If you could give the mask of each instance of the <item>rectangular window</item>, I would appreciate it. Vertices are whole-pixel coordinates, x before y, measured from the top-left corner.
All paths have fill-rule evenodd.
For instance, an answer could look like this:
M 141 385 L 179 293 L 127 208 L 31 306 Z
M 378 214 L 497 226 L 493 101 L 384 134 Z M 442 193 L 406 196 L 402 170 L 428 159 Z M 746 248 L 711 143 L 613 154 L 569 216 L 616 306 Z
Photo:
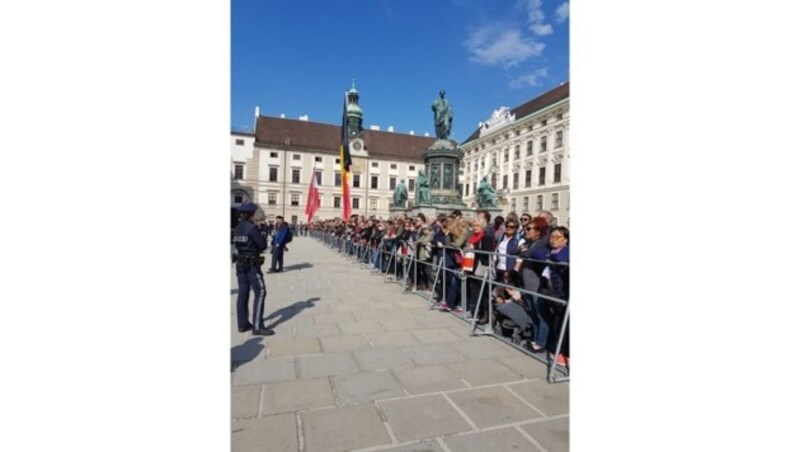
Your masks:
M 527 144 L 527 149 L 526 156 L 530 156 L 533 155 L 533 141 L 528 141 Z
M 558 193 L 553 193 L 551 197 L 551 210 L 558 210 L 559 208 L 559 197 Z
M 467 184 L 465 186 L 465 195 L 463 196 L 469 196 L 470 190 L 470 186 L 471 185 Z
M 541 120 L 540 124 L 541 126 L 545 126 L 547 125 L 547 121 L 548 120 L 545 119 Z
M 396 187 L 396 177 L 390 177 L 389 185 L 389 189 L 393 191 Z
M 540 140 L 540 152 L 546 152 L 547 150 L 547 138 L 546 136 L 542 136 Z
M 503 183 L 502 188 L 504 189 L 508 188 L 508 175 L 503 175 Z
M 516 144 L 514 154 L 514 159 L 516 160 L 520 159 L 520 146 Z
M 477 183 L 473 183 L 472 190 L 473 188 L 473 194 L 477 195 Z
M 359 209 L 360 207 L 360 198 L 355 197 L 353 198 L 352 199 L 352 208 L 355 209 Z
M 296 216 L 298 215 L 292 215 L 291 218 L 292 224 L 297 224 L 298 217 Z
M 240 192 L 236 192 L 234 195 L 234 202 L 238 204 L 238 203 L 242 203 L 244 200 L 243 194 Z
M 371 183 L 370 188 L 373 189 L 378 189 L 379 181 L 379 177 L 374 175 L 372 176 L 371 177 Z
M 525 175 L 525 187 L 531 187 L 532 181 L 532 170 L 526 170 Z
M 277 193 L 268 193 L 268 204 L 271 205 L 276 205 L 277 203 Z
M 242 139 L 236 139 L 235 142 L 236 145 L 239 146 L 243 146 L 244 144 L 244 140 Z
M 341 197 L 339 196 L 334 196 L 334 208 L 341 208 Z
M 390 169 L 395 170 L 397 169 L 397 164 L 392 163 L 391 165 L 390 163 Z
M 379 162 L 371 162 L 371 167 L 374 168 L 378 168 L 379 166 Z
M 555 147 L 558 148 L 563 146 L 563 131 L 556 131 Z
M 563 118 L 563 113 L 560 113 L 556 115 L 556 120 L 562 120 Z
M 539 211 L 543 210 L 543 195 L 537 195 L 536 202 L 536 210 Z
M 517 205 L 516 200 L 517 202 L 516 198 L 512 198 L 511 201 L 511 211 L 516 211 L 517 209 Z
M 503 153 L 503 162 L 508 162 L 509 156 L 509 152 L 507 148 Z
M 554 165 L 554 182 L 557 183 L 561 182 L 561 163 L 558 163 Z
M 370 209 L 375 210 L 377 209 L 377 198 L 370 198 Z
M 526 196 L 522 198 L 523 200 L 523 204 L 522 211 L 524 212 L 528 212 L 529 210 L 529 198 L 530 197 Z
M 315 162 L 322 162 L 322 157 L 320 156 L 316 156 L 315 158 Z
M 477 171 L 478 169 L 478 161 L 475 161 L 474 166 L 474 171 Z
M 408 182 L 408 190 L 409 192 L 413 192 L 414 191 L 415 183 L 415 179 L 409 179 Z
M 316 179 L 316 185 L 319 186 L 321 185 L 322 181 L 322 172 L 321 170 L 317 170 L 315 171 Z
M 513 176 L 513 189 L 518 189 L 519 187 L 519 173 L 514 173 Z
M 415 165 L 410 165 L 409 167 L 409 171 L 415 171 Z
M 276 167 L 270 167 L 269 170 L 269 182 L 277 182 L 278 180 L 278 168 Z
M 294 206 L 299 206 L 299 194 L 294 193 L 292 194 L 291 195 L 291 205 Z
M 353 175 L 352 184 L 355 189 L 356 188 L 360 188 L 360 174 L 355 174 Z
M 301 155 L 299 154 L 293 154 L 292 158 L 294 162 L 295 161 L 300 161 L 301 159 Z
M 546 168 L 544 167 L 540 167 L 539 170 L 539 176 L 538 185 L 540 185 L 540 186 L 545 184 L 546 170 Z
M 551 227 L 557 227 L 558 225 L 558 218 L 554 216 L 553 217 L 550 224 Z
M 276 152 L 270 152 L 270 158 L 278 158 L 278 153 Z
M 340 165 L 340 159 L 338 158 L 335 159 L 335 164 L 338 165 Z
M 294 184 L 300 183 L 300 177 L 301 179 L 300 173 L 300 169 L 294 168 L 296 169 L 292 169 L 292 183 L 296 183 Z
M 234 167 L 234 179 L 243 179 L 244 164 L 235 164 Z
M 334 174 L 334 185 L 338 187 L 342 185 L 342 182 L 341 173 L 337 171 Z

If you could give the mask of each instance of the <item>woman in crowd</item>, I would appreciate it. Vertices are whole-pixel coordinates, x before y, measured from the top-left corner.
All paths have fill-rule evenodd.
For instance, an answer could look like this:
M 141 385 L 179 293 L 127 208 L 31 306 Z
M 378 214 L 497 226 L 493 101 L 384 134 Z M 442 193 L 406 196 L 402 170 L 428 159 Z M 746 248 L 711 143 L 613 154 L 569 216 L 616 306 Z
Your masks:
M 444 256 L 444 266 L 448 271 L 445 272 L 445 280 L 447 285 L 445 299 L 440 308 L 447 311 L 452 310 L 458 315 L 462 314 L 462 309 L 460 305 L 460 280 L 458 273 L 463 257 L 462 249 L 469 237 L 470 230 L 466 226 L 466 222 L 462 219 L 454 217 L 448 218 L 447 236 L 448 242 L 445 249 Z
M 488 314 L 487 303 L 489 299 L 489 288 L 488 284 L 484 287 L 483 296 L 479 299 L 480 292 L 484 279 L 483 274 L 490 272 L 490 254 L 493 250 L 493 238 L 485 232 L 486 222 L 483 217 L 479 217 L 471 222 L 472 234 L 467 241 L 465 248 L 465 252 L 475 251 L 474 263 L 472 271 L 465 271 L 467 278 L 467 307 L 469 312 L 474 313 L 479 319 L 477 323 L 482 325 L 488 323 Z M 475 274 L 480 266 L 483 266 L 483 271 Z M 476 306 L 480 308 L 476 311 Z
M 547 230 L 546 220 L 537 217 L 528 222 L 524 232 L 525 241 L 519 250 L 519 258 L 516 264 L 516 269 L 521 275 L 523 289 L 532 292 L 540 291 L 541 276 L 545 268 L 544 260 L 548 251 L 548 245 L 544 237 Z M 550 328 L 551 317 L 550 310 L 545 308 L 545 300 L 527 293 L 523 295 L 529 313 L 534 320 L 534 326 L 535 336 L 530 345 L 533 352 L 541 352 L 546 344 Z M 531 259 L 540 259 L 537 262 Z
M 417 290 L 429 290 L 430 282 L 429 278 L 432 261 L 432 247 L 431 243 L 434 237 L 433 231 L 430 225 L 423 224 L 416 245 L 416 251 L 417 261 L 416 265 L 417 285 Z
M 497 215 L 494 220 L 494 233 L 495 243 L 498 243 L 502 238 L 504 234 L 504 228 L 505 220 L 503 216 Z
M 552 297 L 569 302 L 569 230 L 563 226 L 557 226 L 551 230 L 549 239 L 550 251 L 547 257 L 550 262 L 543 274 L 549 281 L 549 293 Z M 549 301 L 552 317 L 550 340 L 548 344 L 548 350 L 554 350 L 557 344 L 560 326 L 564 318 L 566 310 L 566 305 L 557 302 Z M 551 359 L 557 359 L 558 365 L 569 365 L 569 323 L 567 323 L 561 351 L 557 358 L 551 355 Z
M 518 252 L 518 241 L 516 237 L 519 224 L 513 220 L 509 220 L 505 223 L 504 234 L 496 247 L 496 282 L 502 282 L 506 273 L 514 268 L 516 261 L 516 255 Z M 516 281 L 512 281 L 512 284 L 516 285 Z

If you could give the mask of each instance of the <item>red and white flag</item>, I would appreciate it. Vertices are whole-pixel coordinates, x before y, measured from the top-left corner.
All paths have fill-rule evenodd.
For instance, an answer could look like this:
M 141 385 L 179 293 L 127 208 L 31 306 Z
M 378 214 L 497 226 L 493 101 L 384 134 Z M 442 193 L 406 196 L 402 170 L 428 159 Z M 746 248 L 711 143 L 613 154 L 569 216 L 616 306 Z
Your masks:
M 316 170 L 315 165 L 312 171 L 312 176 L 306 204 L 305 213 L 307 214 L 308 218 L 307 222 L 310 223 L 315 213 L 318 209 L 320 205 L 319 196 L 319 191 L 316 184 Z

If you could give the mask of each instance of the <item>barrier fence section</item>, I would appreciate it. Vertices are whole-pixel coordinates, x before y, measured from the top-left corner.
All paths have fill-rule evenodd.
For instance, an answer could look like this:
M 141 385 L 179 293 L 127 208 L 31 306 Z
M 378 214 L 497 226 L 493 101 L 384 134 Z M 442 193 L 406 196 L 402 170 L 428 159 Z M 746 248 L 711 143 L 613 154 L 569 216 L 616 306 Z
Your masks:
M 329 231 L 311 231 L 310 235 L 363 269 L 370 269 L 370 273 L 385 276 L 385 282 L 393 282 L 404 286 L 406 291 L 426 299 L 431 310 L 440 308 L 439 300 L 448 300 L 447 293 L 457 291 L 460 310 L 456 310 L 452 313 L 469 325 L 471 335 L 486 335 L 494 337 L 506 344 L 547 365 L 547 379 L 549 383 L 569 382 L 569 363 L 562 365 L 558 363 L 558 357 L 561 353 L 570 315 L 570 301 L 504 283 L 495 280 L 496 270 L 495 262 L 497 258 L 512 257 L 518 261 L 550 265 L 569 266 L 565 263 L 530 259 L 493 252 L 470 250 L 474 255 L 476 269 L 479 255 L 488 255 L 489 265 L 481 276 L 453 265 L 445 266 L 445 253 L 464 255 L 461 249 L 447 246 L 439 247 L 428 260 L 420 260 L 417 256 L 417 247 L 415 243 L 398 243 L 394 241 L 382 241 L 378 244 L 354 242 L 348 237 L 339 236 Z M 563 318 L 558 323 L 558 337 L 552 356 L 546 348 L 543 353 L 531 351 L 518 326 L 510 338 L 495 330 L 496 316 L 494 310 L 493 295 L 497 287 L 512 289 L 526 296 L 528 312 L 532 311 L 539 299 L 548 301 L 564 308 Z M 468 312 L 468 282 L 473 280 L 472 291 L 479 284 L 479 292 L 472 312 Z M 483 326 L 478 322 L 482 304 L 487 314 L 486 322 Z M 423 287 L 418 287 L 421 278 L 424 283 Z M 536 336 L 532 330 L 530 339 Z

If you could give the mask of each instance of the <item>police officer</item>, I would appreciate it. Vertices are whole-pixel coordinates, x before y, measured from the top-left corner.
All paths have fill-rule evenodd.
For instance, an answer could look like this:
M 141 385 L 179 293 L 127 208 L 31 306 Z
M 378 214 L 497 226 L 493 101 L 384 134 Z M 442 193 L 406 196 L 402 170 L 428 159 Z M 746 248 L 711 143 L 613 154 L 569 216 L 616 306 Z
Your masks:
M 245 202 L 239 207 L 240 219 L 234 230 L 233 237 L 233 242 L 238 251 L 236 266 L 238 284 L 237 313 L 238 332 L 244 332 L 251 329 L 254 335 L 268 336 L 274 334 L 273 330 L 265 328 L 263 322 L 263 314 L 266 295 L 266 288 L 261 269 L 262 258 L 260 254 L 267 248 L 267 243 L 252 219 L 259 206 L 252 202 Z M 248 304 L 249 294 L 251 287 L 255 296 L 253 314 L 253 323 L 248 322 Z

